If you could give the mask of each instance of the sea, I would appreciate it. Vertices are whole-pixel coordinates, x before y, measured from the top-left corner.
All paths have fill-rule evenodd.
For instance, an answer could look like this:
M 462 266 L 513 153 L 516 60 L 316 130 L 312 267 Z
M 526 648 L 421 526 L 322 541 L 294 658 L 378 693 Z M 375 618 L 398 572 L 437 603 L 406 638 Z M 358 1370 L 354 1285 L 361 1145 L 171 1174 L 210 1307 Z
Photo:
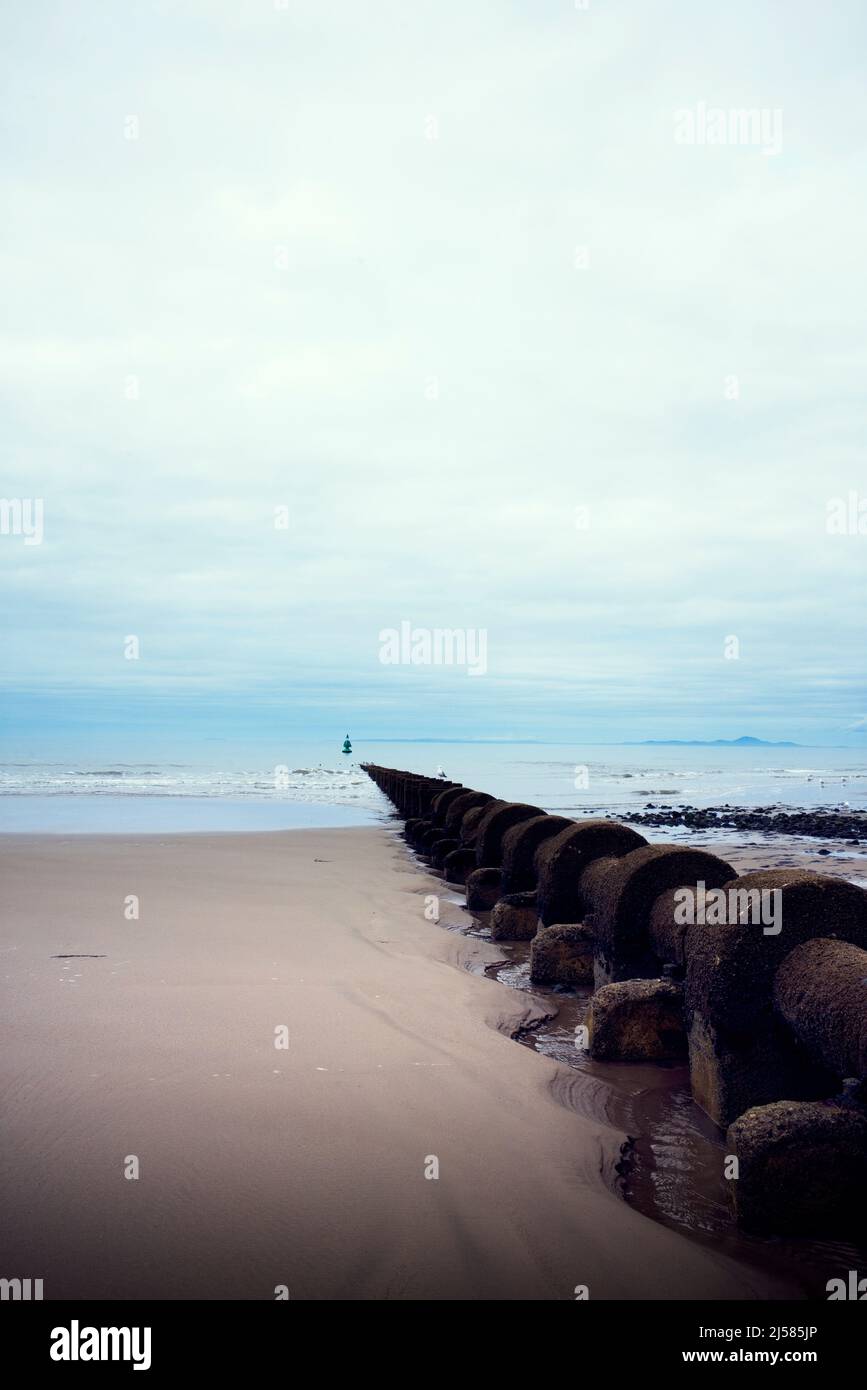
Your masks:
M 567 816 L 608 815 L 624 820 L 647 807 L 718 806 L 867 809 L 867 764 L 858 747 L 818 747 L 553 744 L 518 742 L 468 742 L 354 741 L 351 755 L 341 753 L 342 738 L 305 743 L 289 737 L 283 747 L 270 743 L 242 748 L 171 746 L 135 762 L 78 753 L 42 762 L 19 752 L 0 766 L 0 832 L 125 833 L 268 830 L 377 824 L 389 820 L 393 810 L 361 768 L 365 761 L 435 776 L 440 775 L 506 799 L 524 801 Z

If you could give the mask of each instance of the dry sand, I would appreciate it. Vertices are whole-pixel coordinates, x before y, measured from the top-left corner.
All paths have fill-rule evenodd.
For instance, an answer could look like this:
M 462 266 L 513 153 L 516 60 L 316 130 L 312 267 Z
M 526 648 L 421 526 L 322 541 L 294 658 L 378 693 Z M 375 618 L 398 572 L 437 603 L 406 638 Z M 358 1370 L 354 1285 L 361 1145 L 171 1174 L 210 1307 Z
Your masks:
M 388 829 L 160 836 L 2 836 L 4 1043 L 2 1051 L 4 1277 L 44 1278 L 45 1298 L 271 1298 L 280 1284 L 296 1299 L 571 1299 L 580 1284 L 596 1299 L 786 1297 L 794 1291 L 765 1274 L 693 1243 L 630 1209 L 609 1187 L 623 1134 L 579 1117 L 553 1099 L 559 1066 L 505 1036 L 532 1002 L 497 982 L 455 967 L 493 950 L 424 919 L 425 894 L 441 891 Z M 133 893 L 141 900 L 139 920 L 126 920 L 123 903 Z M 124 1178 L 125 1159 L 137 1155 L 141 1177 Z M 428 1155 L 439 1159 L 439 1179 L 424 1178 Z M 288 1050 L 273 1046 L 280 1025 L 289 1027 Z M 70 952 L 100 959 L 55 959 Z

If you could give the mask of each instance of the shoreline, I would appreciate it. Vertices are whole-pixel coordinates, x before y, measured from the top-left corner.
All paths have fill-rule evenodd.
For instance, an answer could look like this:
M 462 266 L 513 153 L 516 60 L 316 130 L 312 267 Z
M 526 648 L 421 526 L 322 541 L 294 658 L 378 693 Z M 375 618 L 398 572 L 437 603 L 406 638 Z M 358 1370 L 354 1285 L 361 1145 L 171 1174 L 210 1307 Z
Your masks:
M 282 800 L 271 798 L 179 794 L 63 792 L 49 794 L 16 792 L 0 794 L 0 835 L 97 837 L 175 835 L 283 833 L 296 830 L 369 827 L 381 823 L 388 811 L 369 803 Z
M 765 1270 L 705 1249 L 637 1212 L 611 1189 L 625 1133 L 568 1111 L 554 1095 L 563 1067 L 503 1036 L 529 1023 L 533 1007 L 506 986 L 464 967 L 498 951 L 424 919 L 425 898 L 443 885 L 411 862 L 390 826 L 359 829 L 164 837 L 5 836 L 0 839 L 7 890 L 3 942 L 13 1039 L 1 1062 L 8 1124 L 3 1166 L 7 1260 L 45 1281 L 46 1298 L 271 1298 L 282 1283 L 294 1298 L 572 1299 L 579 1284 L 594 1298 L 799 1298 L 799 1290 Z M 122 902 L 139 888 L 140 917 L 125 921 Z M 132 1154 L 141 1160 L 140 1179 L 124 1180 L 122 1163 Z M 274 1052 L 277 1026 L 289 1027 L 289 1050 Z M 437 1181 L 423 1176 L 432 1155 L 441 1165 Z M 52 955 L 104 955 L 64 965 Z
M 643 809 L 630 815 L 629 820 L 633 825 L 663 827 L 683 827 L 700 832 L 704 830 L 731 830 L 807 839 L 839 841 L 849 845 L 857 845 L 867 841 L 867 812 L 847 807 L 824 805 L 809 808 L 792 805 L 776 805 L 761 807 L 749 807 L 733 805 L 698 807 L 686 804 L 676 807 L 647 803 Z

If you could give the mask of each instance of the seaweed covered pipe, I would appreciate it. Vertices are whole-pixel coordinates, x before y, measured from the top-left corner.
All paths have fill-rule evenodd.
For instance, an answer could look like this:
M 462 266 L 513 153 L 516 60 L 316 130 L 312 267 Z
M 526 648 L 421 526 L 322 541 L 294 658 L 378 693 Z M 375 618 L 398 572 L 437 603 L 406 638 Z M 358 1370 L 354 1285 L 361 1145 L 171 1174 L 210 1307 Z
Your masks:
M 771 870 L 740 876 L 723 889 L 779 893 L 778 930 L 743 920 L 688 925 L 685 938 L 685 1001 L 693 1098 L 720 1126 L 727 1126 L 747 1109 L 779 1100 L 816 1100 L 836 1094 L 854 1047 L 839 1017 L 863 1008 L 854 981 L 861 955 L 867 947 L 867 891 L 841 879 L 801 870 Z M 799 952 L 801 946 L 820 937 L 830 945 Z M 860 949 L 857 955 L 835 949 L 844 943 Z M 812 980 L 808 971 L 822 962 L 822 975 Z
M 406 820 L 405 836 L 455 883 L 466 883 L 468 908 L 494 910 L 490 929 L 495 939 L 531 939 L 531 976 L 544 983 L 588 983 L 592 969 L 596 988 L 588 1013 L 591 1052 L 606 1059 L 675 1060 L 687 1047 L 693 1098 L 727 1133 L 727 1147 L 740 1163 L 738 1181 L 732 1184 L 737 1218 L 746 1226 L 782 1233 L 842 1231 L 862 1199 L 867 1137 L 867 891 L 843 880 L 802 870 L 763 871 L 738 877 L 729 863 L 703 850 L 647 843 L 634 829 L 608 820 L 569 821 L 529 804 L 503 801 L 461 784 L 368 764 L 363 767 Z M 753 916 L 751 906 L 771 900 L 774 911 Z

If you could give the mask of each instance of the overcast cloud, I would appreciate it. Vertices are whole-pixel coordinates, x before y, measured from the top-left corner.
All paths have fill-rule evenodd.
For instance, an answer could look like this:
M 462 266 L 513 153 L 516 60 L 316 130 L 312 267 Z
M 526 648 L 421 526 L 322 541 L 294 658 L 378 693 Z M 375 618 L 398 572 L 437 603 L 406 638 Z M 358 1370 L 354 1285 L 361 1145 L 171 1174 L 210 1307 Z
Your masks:
M 30 2 L 8 7 L 3 23 L 2 496 L 45 499 L 43 544 L 2 535 L 4 675 L 12 724 L 34 712 L 110 709 L 134 722 L 143 708 L 273 710 L 317 732 L 355 709 L 360 733 L 610 738 L 738 736 L 863 743 L 865 534 L 828 534 L 828 502 L 854 492 L 865 499 L 865 229 L 867 225 L 867 14 L 862 3 L 647 3 L 444 0 L 428 3 L 232 0 Z M 401 624 L 487 631 L 487 673 L 382 665 L 379 633 Z M 678 144 L 675 113 L 700 107 L 781 112 L 782 148 Z M 140 660 L 124 660 L 127 635 L 139 636 Z

